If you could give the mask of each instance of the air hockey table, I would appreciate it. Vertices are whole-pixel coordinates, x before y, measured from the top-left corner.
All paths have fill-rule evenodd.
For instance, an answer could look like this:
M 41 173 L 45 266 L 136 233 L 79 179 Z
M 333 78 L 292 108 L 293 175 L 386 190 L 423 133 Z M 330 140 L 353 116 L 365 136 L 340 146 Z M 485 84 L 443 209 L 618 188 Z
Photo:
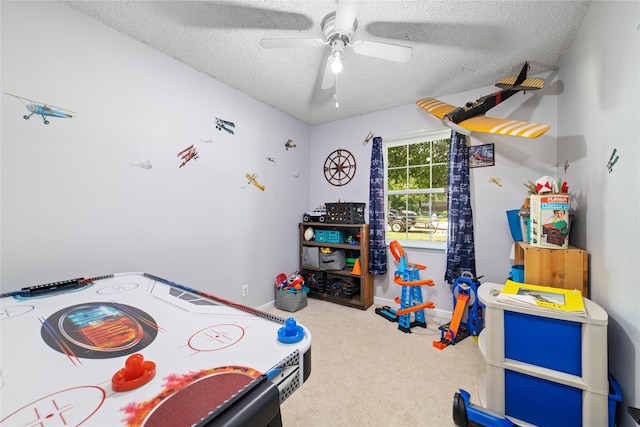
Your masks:
M 311 371 L 311 334 L 292 318 L 285 319 L 145 273 L 122 273 L 88 279 L 80 278 L 26 288 L 0 296 L 0 426 L 192 426 L 281 426 L 280 404 L 303 384 Z

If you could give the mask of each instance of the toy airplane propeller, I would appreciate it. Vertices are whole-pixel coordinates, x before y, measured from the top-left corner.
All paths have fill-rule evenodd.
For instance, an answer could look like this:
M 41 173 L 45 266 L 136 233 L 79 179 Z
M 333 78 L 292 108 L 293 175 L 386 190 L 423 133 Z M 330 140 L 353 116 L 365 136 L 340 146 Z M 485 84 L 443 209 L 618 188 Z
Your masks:
M 49 104 L 45 104 L 34 100 L 11 94 L 5 92 L 5 94 L 15 97 L 22 102 L 27 110 L 31 114 L 24 115 L 23 117 L 26 121 L 34 114 L 41 116 L 45 125 L 50 123 L 47 119 L 47 117 L 70 118 L 75 114 L 74 112 L 60 107 L 56 107 Z
M 442 121 L 444 125 L 461 134 L 469 135 L 473 132 L 480 132 L 531 138 L 535 138 L 545 133 L 551 126 L 513 120 L 485 116 L 486 112 L 510 97 L 520 91 L 535 90 L 544 87 L 544 80 L 537 78 L 526 78 L 529 64 L 525 63 L 519 75 L 507 77 L 499 81 L 496 86 L 504 89 L 490 95 L 484 96 L 474 102 L 470 102 L 459 108 L 443 102 L 434 98 L 425 98 L 415 103 L 434 117 Z

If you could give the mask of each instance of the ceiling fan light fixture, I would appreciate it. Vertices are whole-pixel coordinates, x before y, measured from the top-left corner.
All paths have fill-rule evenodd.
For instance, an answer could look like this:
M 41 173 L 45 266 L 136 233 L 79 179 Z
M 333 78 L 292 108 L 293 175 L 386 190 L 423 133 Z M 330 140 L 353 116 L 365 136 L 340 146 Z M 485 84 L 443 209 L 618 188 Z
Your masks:
M 335 107 L 339 108 L 337 94 L 338 78 L 343 68 L 343 61 L 348 46 L 356 54 L 404 63 L 410 59 L 412 50 L 411 46 L 405 46 L 373 41 L 361 40 L 354 40 L 353 37 L 358 26 L 358 21 L 356 17 L 359 2 L 354 0 L 333 0 L 337 5 L 337 10 L 326 15 L 321 22 L 321 27 L 324 38 L 309 39 L 305 38 L 262 39 L 261 44 L 265 49 L 282 48 L 318 47 L 326 46 L 330 47 L 330 52 L 325 61 L 320 86 L 321 90 L 328 90 L 335 87 L 334 99 Z M 323 55 L 327 55 L 325 49 Z
M 340 56 L 334 56 L 334 59 L 331 65 L 331 69 L 334 74 L 338 74 L 342 71 L 343 67 L 342 61 Z
M 331 69 L 334 74 L 337 74 L 341 72 L 343 67 L 342 61 L 341 61 L 345 54 L 344 48 L 346 44 L 344 40 L 337 38 L 331 44 L 332 47 L 331 56 L 333 59 L 331 66 Z

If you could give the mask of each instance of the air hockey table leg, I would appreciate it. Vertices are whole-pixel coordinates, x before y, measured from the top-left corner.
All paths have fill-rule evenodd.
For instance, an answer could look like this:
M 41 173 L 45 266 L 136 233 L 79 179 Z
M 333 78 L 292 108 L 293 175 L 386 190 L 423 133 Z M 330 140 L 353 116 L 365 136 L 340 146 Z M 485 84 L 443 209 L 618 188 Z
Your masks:
M 516 427 L 518 426 L 503 416 L 497 413 L 470 403 L 470 394 L 461 388 L 460 392 L 454 394 L 453 405 L 453 417 L 455 425 L 461 427 Z

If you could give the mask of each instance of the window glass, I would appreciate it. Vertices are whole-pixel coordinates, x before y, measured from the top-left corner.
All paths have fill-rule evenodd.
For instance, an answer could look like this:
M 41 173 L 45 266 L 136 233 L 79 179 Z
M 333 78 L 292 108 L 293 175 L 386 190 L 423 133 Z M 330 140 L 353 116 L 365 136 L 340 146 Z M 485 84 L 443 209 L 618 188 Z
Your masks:
M 387 243 L 393 240 L 399 240 L 403 246 L 445 250 L 447 226 L 447 194 L 448 155 L 450 139 L 450 130 L 423 133 L 408 137 L 383 141 L 385 161 L 385 198 L 387 217 Z

